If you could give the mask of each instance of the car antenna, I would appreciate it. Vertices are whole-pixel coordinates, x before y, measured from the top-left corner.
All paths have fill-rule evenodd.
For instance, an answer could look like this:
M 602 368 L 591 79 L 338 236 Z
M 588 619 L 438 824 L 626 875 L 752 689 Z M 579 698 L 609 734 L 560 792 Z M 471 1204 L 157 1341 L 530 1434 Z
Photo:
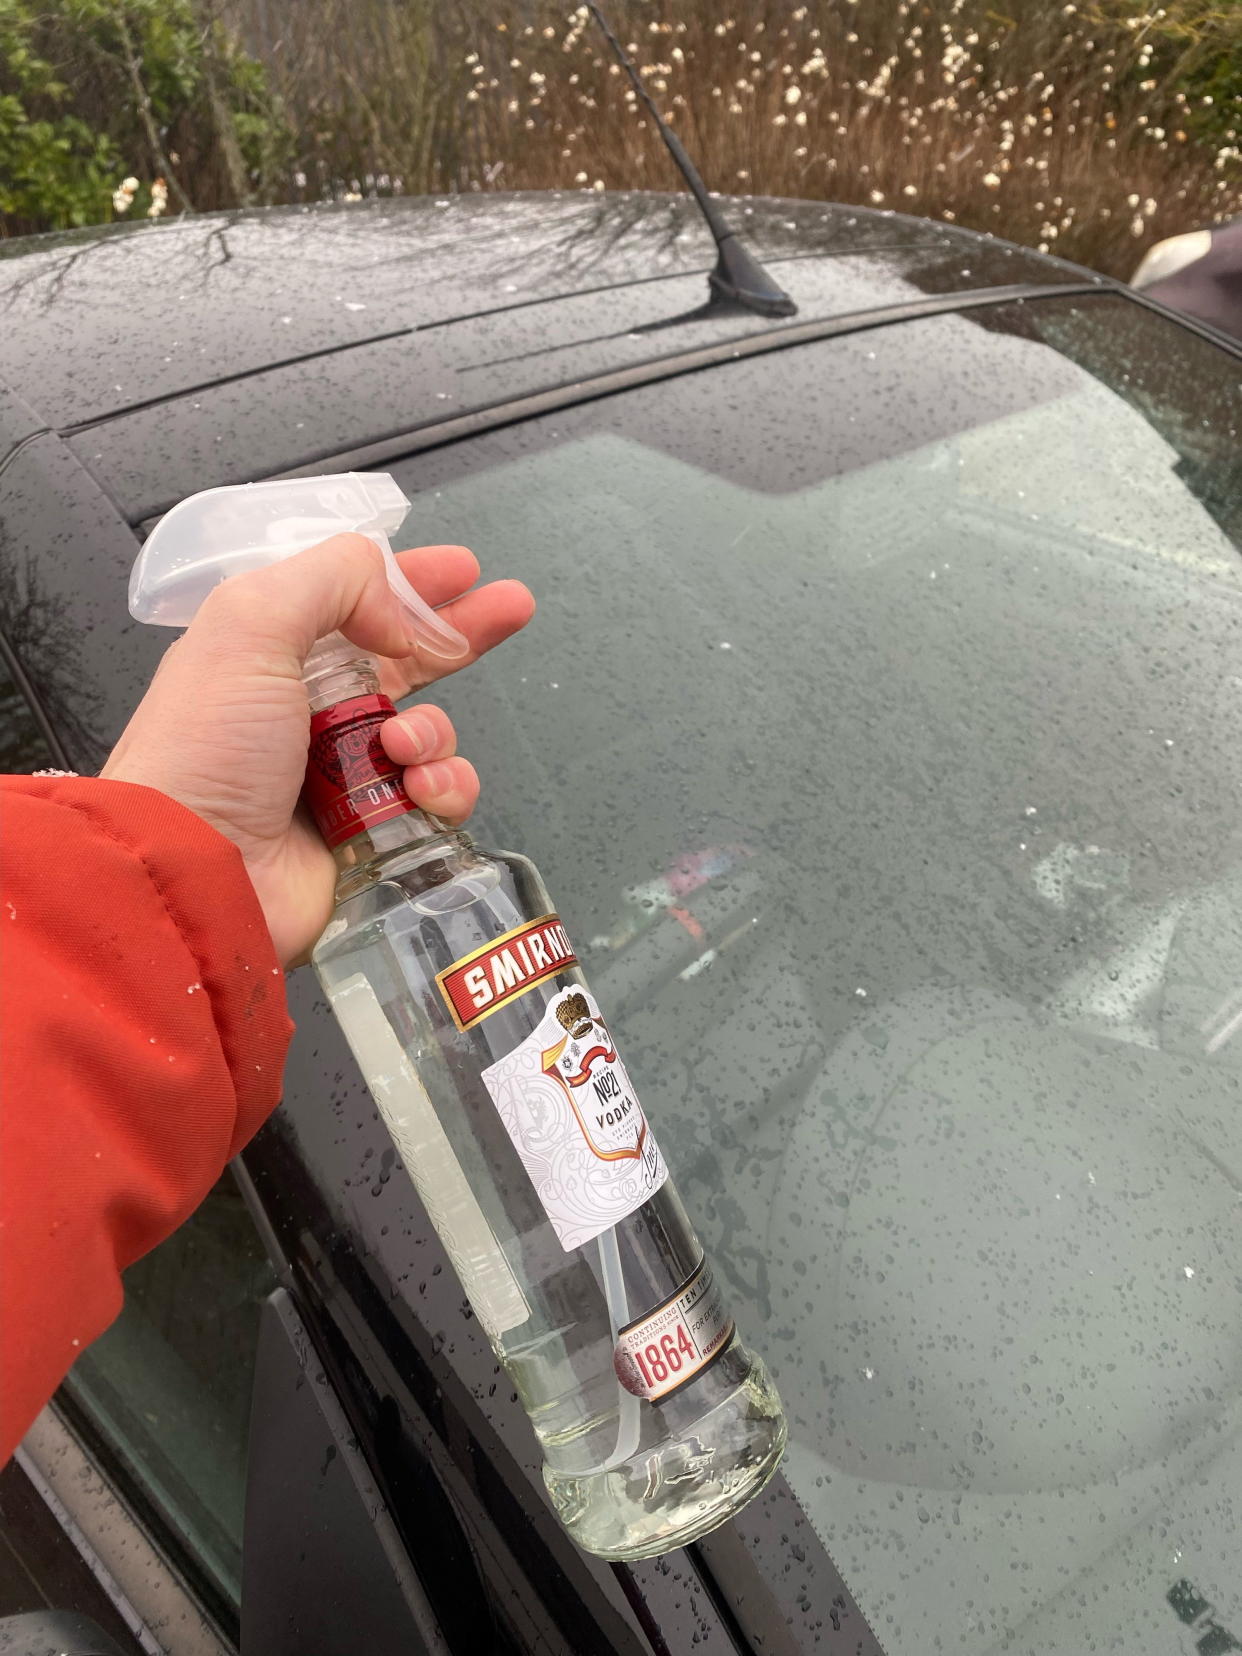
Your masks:
M 726 304 L 769 316 L 788 316 L 797 312 L 795 301 L 781 289 L 753 254 L 738 240 L 716 203 L 710 198 L 697 169 L 652 100 L 637 69 L 593 0 L 587 0 L 588 8 L 626 73 L 702 212 L 717 246 L 717 262 L 709 277 L 712 304 Z

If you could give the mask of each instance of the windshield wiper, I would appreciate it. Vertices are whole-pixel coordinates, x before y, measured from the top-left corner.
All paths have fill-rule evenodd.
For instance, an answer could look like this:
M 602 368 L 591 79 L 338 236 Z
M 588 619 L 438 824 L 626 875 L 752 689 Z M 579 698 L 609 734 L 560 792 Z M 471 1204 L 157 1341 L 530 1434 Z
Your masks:
M 638 70 L 610 28 L 595 0 L 587 0 L 589 9 L 646 108 L 660 136 L 684 178 L 711 231 L 718 253 L 715 267 L 709 274 L 710 298 L 706 310 L 725 306 L 744 309 L 767 317 L 796 315 L 797 306 L 735 235 L 715 202 L 711 199 L 694 164 L 652 100 Z

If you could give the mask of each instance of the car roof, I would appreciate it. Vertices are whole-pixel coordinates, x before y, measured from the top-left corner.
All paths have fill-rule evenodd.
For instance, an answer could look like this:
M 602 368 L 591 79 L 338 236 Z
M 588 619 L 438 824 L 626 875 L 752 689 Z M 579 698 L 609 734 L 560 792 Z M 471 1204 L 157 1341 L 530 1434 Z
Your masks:
M 472 399 L 457 377 L 504 361 L 504 394 L 681 346 L 686 328 L 699 346 L 777 324 L 719 307 L 680 326 L 672 319 L 701 310 L 715 249 L 698 210 L 685 195 L 576 192 L 391 199 L 212 214 L 144 225 L 116 225 L 0 243 L 0 386 L 7 388 L 9 427 L 77 432 L 237 381 L 296 367 L 301 386 L 310 367 L 347 353 L 360 398 L 384 402 L 383 380 L 398 376 L 401 388 L 372 423 L 416 426 Z M 834 318 L 925 295 L 963 295 L 989 287 L 1103 281 L 1067 264 L 960 228 L 892 213 L 820 203 L 758 199 L 731 201 L 728 211 L 752 250 L 774 266 L 805 317 Z M 229 480 L 219 466 L 192 478 L 180 467 L 176 488 Z M 151 510 L 151 490 L 122 488 L 127 512 Z M 577 360 L 549 365 L 548 356 L 571 346 Z M 150 439 L 141 423 L 129 432 L 137 446 Z M 272 453 L 266 469 L 289 463 L 289 453 Z M 340 400 L 341 384 L 324 382 L 325 394 Z M 234 426 L 240 404 L 231 400 L 226 422 Z M 267 404 L 262 416 L 269 424 L 281 411 Z M 311 453 L 329 438 L 304 439 Z

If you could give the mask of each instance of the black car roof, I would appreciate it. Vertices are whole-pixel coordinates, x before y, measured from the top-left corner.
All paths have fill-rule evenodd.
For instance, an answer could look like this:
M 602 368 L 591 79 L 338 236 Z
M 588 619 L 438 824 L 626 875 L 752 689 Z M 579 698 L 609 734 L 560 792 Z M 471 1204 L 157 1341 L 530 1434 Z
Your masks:
M 577 192 L 414 198 L 269 209 L 69 232 L 0 243 L 0 383 L 26 403 L 40 424 L 64 431 L 255 372 L 474 319 L 495 318 L 508 317 L 518 351 L 548 342 L 549 332 L 581 338 L 568 315 L 560 327 L 541 316 L 533 339 L 522 332 L 522 313 L 533 306 L 607 290 L 626 290 L 630 302 L 618 310 L 616 292 L 602 320 L 625 329 L 659 322 L 702 303 L 714 249 L 698 211 L 686 196 Z M 819 203 L 759 199 L 730 203 L 730 214 L 752 250 L 777 265 L 803 316 L 832 316 L 891 302 L 898 295 L 962 293 L 993 285 L 1060 283 L 1086 274 L 1071 265 L 965 230 L 897 214 Z M 696 339 L 704 343 L 727 337 L 738 321 L 723 313 L 696 321 Z M 633 292 L 653 281 L 667 285 L 658 296 Z

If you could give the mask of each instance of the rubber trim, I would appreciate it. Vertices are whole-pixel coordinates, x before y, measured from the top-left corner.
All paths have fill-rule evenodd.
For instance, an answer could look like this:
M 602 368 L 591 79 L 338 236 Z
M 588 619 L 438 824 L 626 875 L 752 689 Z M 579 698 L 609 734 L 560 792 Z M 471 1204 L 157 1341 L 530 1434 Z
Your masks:
M 192 1593 L 186 1581 L 100 1459 L 96 1458 L 61 1394 L 35 1420 L 15 1457 L 142 1647 L 154 1656 L 231 1656 L 237 1648 L 211 1610 Z
M 584 379 L 572 381 L 406 432 L 393 432 L 343 454 L 324 450 L 303 465 L 275 475 L 293 477 L 314 474 L 326 457 L 342 462 L 341 470 L 367 469 L 382 460 L 439 446 L 496 427 L 709 367 L 807 343 L 925 317 L 1040 298 L 1061 298 L 1113 293 L 1113 289 L 1085 282 L 1053 285 L 1023 284 L 963 292 L 785 325 L 687 351 L 672 353 Z
M 81 1454 L 97 1477 L 110 1487 L 116 1505 L 122 1508 L 129 1523 L 142 1535 L 166 1567 L 166 1577 L 212 1632 L 220 1645 L 220 1656 L 235 1656 L 239 1648 L 240 1619 L 236 1608 L 226 1600 L 222 1592 L 209 1580 L 191 1543 L 176 1528 L 158 1501 L 139 1480 L 120 1449 L 86 1407 L 63 1383 L 48 1406 L 63 1431 L 75 1439 Z M 165 1656 L 180 1656 L 179 1645 L 164 1638 Z M 140 1582 L 129 1588 L 135 1597 L 139 1596 Z
M 562 293 L 542 294 L 419 323 L 412 323 L 379 333 L 323 347 L 217 377 L 178 390 L 124 404 L 89 419 L 60 427 L 45 426 L 41 432 L 53 429 L 66 438 L 83 434 L 127 415 L 157 407 L 269 373 L 398 338 L 455 327 L 460 324 L 545 305 L 577 300 L 608 292 L 618 292 L 659 281 L 698 277 L 706 280 L 710 272 L 707 266 L 685 271 L 660 271 L 618 282 L 606 282 Z M 861 248 L 786 254 L 765 259 L 766 266 L 810 260 L 827 260 L 894 251 L 934 251 L 939 244 L 930 239 L 925 242 L 895 241 Z M 563 349 L 580 342 L 566 341 Z
M 410 335 L 420 330 L 409 325 L 359 339 L 325 347 L 217 377 L 188 388 L 124 404 L 87 420 L 57 428 L 59 435 L 66 439 L 77 436 L 131 414 L 167 404 L 177 403 L 224 386 L 355 349 Z
M 425 451 L 527 419 L 717 365 L 828 338 L 838 337 L 909 320 L 1036 299 L 1126 294 L 1126 288 L 1099 280 L 1047 285 L 1024 283 L 945 295 L 785 325 L 705 346 L 652 358 L 594 376 L 565 382 L 503 402 L 482 406 L 446 420 L 394 430 L 353 449 L 323 448 L 295 467 L 244 479 L 250 481 L 320 475 L 329 460 L 334 471 L 371 470 L 390 460 Z M 171 497 L 145 509 L 133 522 L 144 535 L 177 501 Z
M 25 448 L 41 438 L 47 436 L 53 429 L 46 425 L 28 433 L 12 446 L 0 459 L 0 474 L 23 452 Z
M 1187 313 L 1175 309 L 1149 296 L 1142 290 L 1123 285 L 1120 290 L 1123 295 L 1135 303 L 1217 346 L 1225 349 L 1230 355 L 1242 360 L 1242 340 L 1223 332 L 1212 325 Z
M 381 437 L 340 454 L 326 450 L 276 477 L 315 477 L 326 458 L 341 463 L 338 470 L 367 470 L 398 455 L 415 454 L 486 431 L 568 407 L 679 376 L 804 344 L 908 321 L 991 305 L 1011 305 L 1035 298 L 1067 298 L 1111 291 L 1082 281 L 1044 287 L 1023 282 L 1004 288 L 984 288 L 876 308 L 796 323 L 671 353 L 583 379 L 575 379 L 432 424 Z

